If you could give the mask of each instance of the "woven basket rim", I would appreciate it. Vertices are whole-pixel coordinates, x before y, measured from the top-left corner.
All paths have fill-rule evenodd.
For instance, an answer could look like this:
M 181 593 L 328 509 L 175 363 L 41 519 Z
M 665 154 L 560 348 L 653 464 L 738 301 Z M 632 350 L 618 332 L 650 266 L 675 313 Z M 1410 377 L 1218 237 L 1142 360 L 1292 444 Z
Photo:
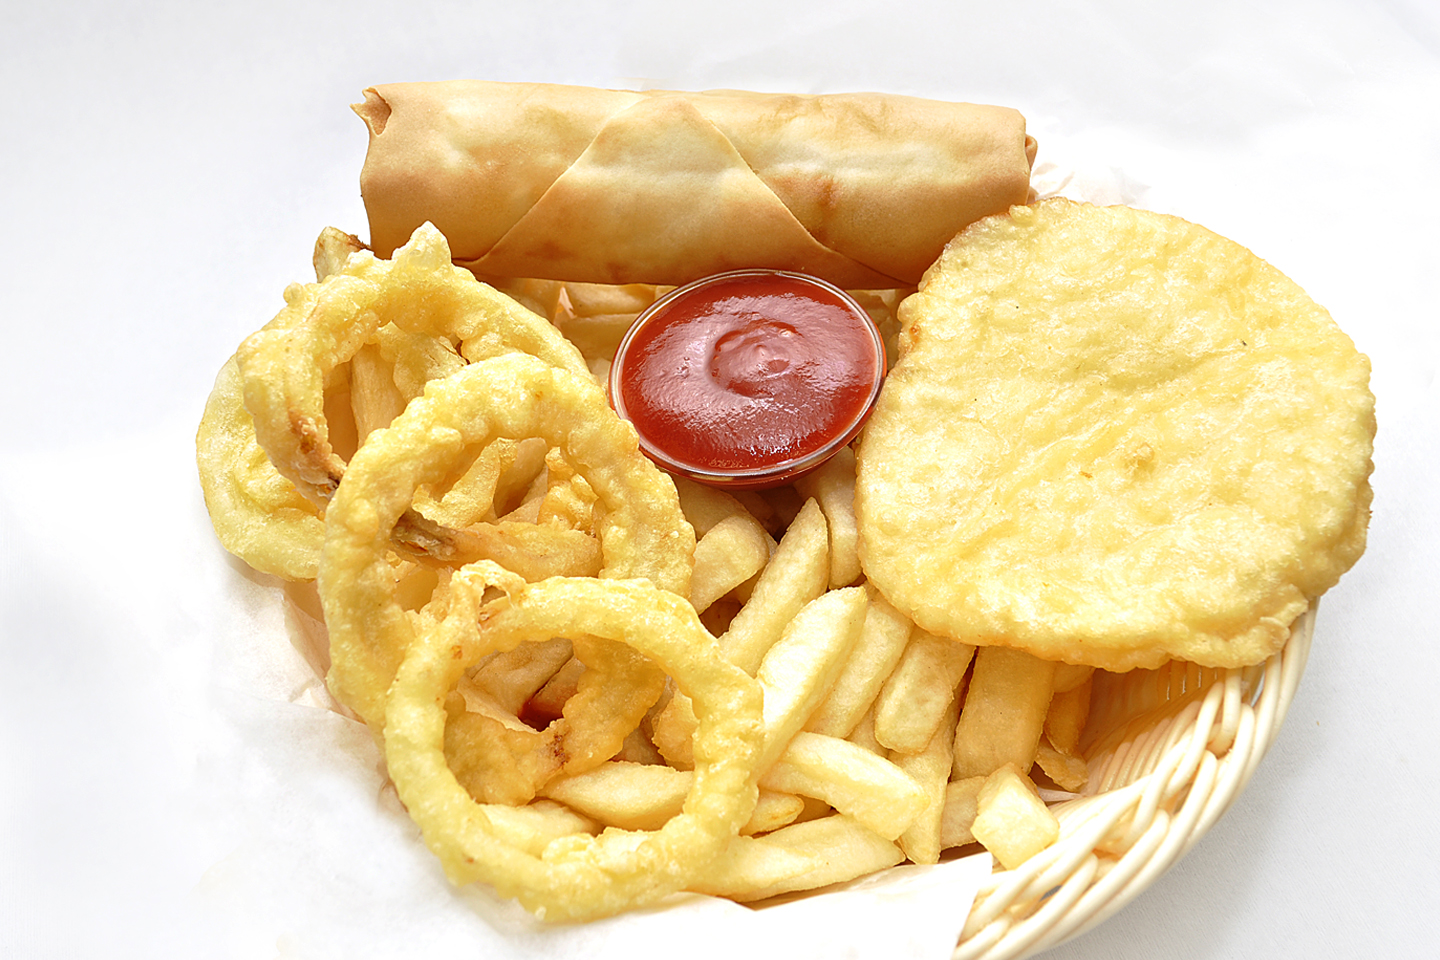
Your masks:
M 1019 960 L 1056 946 L 1094 927 L 1130 902 L 1189 850 L 1241 793 L 1281 727 L 1308 657 L 1313 635 L 1316 604 L 1295 620 L 1283 649 L 1258 666 L 1233 669 L 1208 669 L 1177 663 L 1156 670 L 1117 675 L 1106 695 L 1133 700 L 1111 715 L 1084 747 L 1091 777 L 1081 796 L 1050 805 L 1061 825 L 1060 840 L 1016 869 L 995 871 L 978 892 L 952 960 Z

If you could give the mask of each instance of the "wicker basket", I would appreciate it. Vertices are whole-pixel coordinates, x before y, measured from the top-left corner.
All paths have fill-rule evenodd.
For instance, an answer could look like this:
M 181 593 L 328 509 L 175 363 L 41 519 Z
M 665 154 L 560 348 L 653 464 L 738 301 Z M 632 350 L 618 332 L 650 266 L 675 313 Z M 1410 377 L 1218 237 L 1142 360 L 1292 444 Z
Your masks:
M 1285 647 L 1263 664 L 1243 669 L 1208 669 L 1177 662 L 1156 670 L 1096 675 L 1092 712 L 1082 749 L 1091 771 L 1083 796 L 1051 805 L 1062 827 L 1059 841 L 1015 870 L 996 871 L 978 893 L 953 960 L 1011 960 L 1049 949 L 1101 922 L 1134 898 L 1202 837 L 1244 787 L 1281 726 L 1306 663 L 1314 626 L 1314 606 L 1295 623 Z

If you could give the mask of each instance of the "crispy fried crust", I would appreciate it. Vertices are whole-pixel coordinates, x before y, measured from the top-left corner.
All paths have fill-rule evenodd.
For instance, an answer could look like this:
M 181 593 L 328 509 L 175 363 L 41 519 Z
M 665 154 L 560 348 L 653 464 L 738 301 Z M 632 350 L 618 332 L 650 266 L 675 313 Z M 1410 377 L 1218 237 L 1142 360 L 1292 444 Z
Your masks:
M 1374 420 L 1368 360 L 1297 285 L 1243 247 L 1178 218 L 1118 207 L 1100 208 L 1056 199 L 981 221 L 958 235 L 901 310 L 901 354 L 859 445 L 857 500 L 864 571 L 891 602 L 925 628 L 968 642 L 1015 646 L 1047 658 L 1117 669 L 1155 666 L 1172 656 L 1218 667 L 1257 663 L 1281 646 L 1295 617 L 1357 560 L 1365 544 Z
M 1027 198 L 1034 144 L 1014 109 L 879 94 L 800 96 L 719 91 L 707 93 L 633 92 L 543 84 L 454 81 L 385 85 L 365 90 L 365 101 L 355 106 L 371 135 L 361 183 L 375 249 L 383 257 L 424 221 L 432 221 L 448 236 L 456 261 L 483 275 L 539 277 L 606 283 L 681 283 L 728 269 L 763 266 L 812 272 L 844 287 L 877 288 L 913 285 L 956 229 Z

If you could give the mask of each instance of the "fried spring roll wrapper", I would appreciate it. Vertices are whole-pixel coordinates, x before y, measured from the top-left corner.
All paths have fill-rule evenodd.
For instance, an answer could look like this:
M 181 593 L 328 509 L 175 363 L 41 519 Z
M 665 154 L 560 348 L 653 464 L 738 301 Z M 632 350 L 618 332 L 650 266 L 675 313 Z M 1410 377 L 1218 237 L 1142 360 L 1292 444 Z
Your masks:
M 677 284 L 731 268 L 766 267 L 810 272 L 848 289 L 915 285 L 947 241 L 970 222 L 1027 201 L 1034 146 L 1020 114 L 1012 109 L 878 94 L 803 96 L 742 93 L 631 92 L 542 84 L 457 81 L 384 85 L 366 90 L 355 110 L 369 127 L 370 141 L 361 181 L 375 252 L 386 257 L 428 219 L 446 235 L 456 262 L 482 275 L 535 277 L 592 282 Z

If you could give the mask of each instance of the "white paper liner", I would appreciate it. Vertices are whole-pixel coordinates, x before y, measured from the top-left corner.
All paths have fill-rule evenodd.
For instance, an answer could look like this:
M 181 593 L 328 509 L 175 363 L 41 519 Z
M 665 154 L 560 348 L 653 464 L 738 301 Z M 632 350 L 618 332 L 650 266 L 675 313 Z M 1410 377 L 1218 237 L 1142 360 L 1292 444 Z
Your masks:
M 278 928 L 332 931 L 329 945 L 347 956 L 391 956 L 410 947 L 415 925 L 424 917 L 429 937 L 472 937 L 473 955 L 502 960 L 547 960 L 558 957 L 670 957 L 682 942 L 689 957 L 770 957 L 782 943 L 786 958 L 885 957 L 943 958 L 951 956 L 975 892 L 992 872 L 987 852 L 929 866 L 903 865 L 847 883 L 753 907 L 697 894 L 679 894 L 659 906 L 585 924 L 546 924 L 481 884 L 451 888 L 383 776 L 382 753 L 364 725 L 341 714 L 316 674 L 324 665 L 324 626 L 311 615 L 313 587 L 273 583 L 276 602 L 284 607 L 289 644 L 276 634 L 258 637 L 250 672 L 268 688 L 268 704 L 242 699 L 229 704 L 241 749 L 255 750 L 269 786 L 279 793 L 267 810 L 257 811 L 249 829 L 271 837 L 245 844 L 207 873 L 202 888 L 207 905 L 229 915 L 241 936 L 256 929 L 257 904 Z M 297 858 L 309 864 L 327 862 L 357 834 L 374 844 L 378 833 L 385 837 L 376 861 L 398 842 L 410 846 L 386 868 L 375 867 L 368 896 L 363 897 L 365 937 L 351 943 L 355 902 L 309 885 L 280 894 L 276 875 L 294 874 Z M 279 806 L 308 812 L 316 807 L 315 789 L 325 793 L 329 817 L 307 824 L 304 836 L 290 835 L 274 822 Z M 263 630 L 274 630 L 273 612 L 258 618 Z M 352 894 L 363 878 L 352 874 L 343 885 Z M 395 890 L 403 876 L 410 876 L 410 890 Z M 389 896 L 383 905 L 373 901 L 381 890 Z

